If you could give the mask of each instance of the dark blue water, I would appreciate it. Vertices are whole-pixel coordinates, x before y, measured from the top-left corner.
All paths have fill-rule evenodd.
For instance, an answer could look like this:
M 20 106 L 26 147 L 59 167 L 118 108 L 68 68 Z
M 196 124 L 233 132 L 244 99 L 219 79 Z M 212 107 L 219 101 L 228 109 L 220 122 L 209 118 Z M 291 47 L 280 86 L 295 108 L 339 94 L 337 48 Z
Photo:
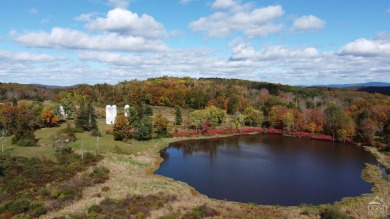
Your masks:
M 377 164 L 374 157 L 362 149 L 355 146 L 346 144 L 271 135 L 248 135 L 225 138 L 178 142 L 171 144 L 168 148 L 161 152 L 164 161 L 155 173 L 188 183 L 198 191 L 212 198 L 269 205 L 281 205 L 320 204 L 338 202 L 344 197 L 357 196 L 371 191 L 371 185 L 361 178 L 361 173 L 365 163 Z

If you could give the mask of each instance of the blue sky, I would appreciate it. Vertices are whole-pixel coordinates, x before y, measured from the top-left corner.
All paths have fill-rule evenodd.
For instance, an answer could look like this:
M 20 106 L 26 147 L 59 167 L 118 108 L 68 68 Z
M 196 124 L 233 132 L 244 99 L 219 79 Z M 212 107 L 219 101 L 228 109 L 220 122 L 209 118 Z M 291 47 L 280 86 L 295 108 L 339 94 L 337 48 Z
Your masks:
M 106 83 L 114 84 L 124 80 L 143 79 L 165 75 L 176 76 L 236 78 L 296 85 L 330 84 L 339 83 L 356 83 L 373 81 L 390 82 L 390 2 L 383 0 L 346 0 L 342 1 L 330 0 L 311 1 L 307 0 L 251 1 L 239 0 L 51 0 L 0 0 L 0 82 L 33 83 L 63 85 Z

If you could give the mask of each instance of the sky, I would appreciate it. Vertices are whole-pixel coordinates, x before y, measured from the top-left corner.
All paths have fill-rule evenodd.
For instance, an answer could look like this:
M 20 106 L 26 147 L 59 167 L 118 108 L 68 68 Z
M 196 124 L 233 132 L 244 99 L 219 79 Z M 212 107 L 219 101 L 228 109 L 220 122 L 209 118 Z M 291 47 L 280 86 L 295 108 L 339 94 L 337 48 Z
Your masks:
M 0 82 L 14 82 L 27 84 L 66 85 L 104 83 L 115 84 L 122 81 L 136 79 L 140 80 L 167 75 L 176 77 L 188 76 L 196 78 L 205 77 L 234 78 L 294 85 L 313 85 L 376 82 L 390 82 L 390 0 L 258 0 L 254 1 L 244 0 L 0 0 Z

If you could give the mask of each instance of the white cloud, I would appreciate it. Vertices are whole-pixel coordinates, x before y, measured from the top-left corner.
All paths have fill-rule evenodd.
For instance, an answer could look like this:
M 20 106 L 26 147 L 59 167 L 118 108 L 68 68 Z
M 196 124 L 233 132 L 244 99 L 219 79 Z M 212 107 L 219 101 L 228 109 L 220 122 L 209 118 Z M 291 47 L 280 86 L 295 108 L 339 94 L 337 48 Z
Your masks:
M 236 40 L 229 44 L 231 51 L 230 57 L 219 57 L 217 51 L 206 49 L 169 49 L 162 52 L 140 53 L 113 52 L 86 50 L 78 51 L 76 59 L 69 62 L 50 62 L 53 58 L 44 55 L 34 59 L 35 54 L 29 54 L 26 59 L 20 54 L 0 53 L 0 60 L 0 76 L 3 81 L 11 81 L 18 77 L 18 82 L 33 83 L 39 80 L 43 80 L 47 83 L 55 84 L 98 83 L 106 82 L 111 83 L 116 83 L 120 81 L 134 79 L 144 79 L 163 75 L 201 77 L 215 77 L 236 78 L 281 83 L 306 85 L 311 84 L 323 84 L 338 83 L 342 81 L 349 81 L 360 82 L 377 80 L 388 81 L 388 74 L 390 67 L 388 60 L 389 55 L 383 54 L 369 57 L 348 55 L 341 55 L 337 52 L 322 52 L 313 47 L 289 47 L 285 45 L 268 45 L 258 49 L 243 40 Z M 20 60 L 29 60 L 31 58 L 35 61 L 17 61 Z M 14 61 L 9 61 L 11 57 L 16 57 Z
M 357 81 L 369 81 L 374 79 L 388 81 L 388 74 L 390 67 L 386 57 L 380 57 L 367 59 L 359 57 L 347 56 L 340 56 L 333 52 L 320 52 L 315 47 L 293 48 L 282 45 L 270 45 L 257 50 L 247 43 L 238 40 L 231 43 L 232 54 L 230 58 L 215 57 L 211 50 L 173 49 L 163 53 L 155 54 L 132 54 L 91 51 L 80 52 L 78 56 L 81 61 L 105 63 L 119 81 L 122 78 L 130 79 L 134 78 L 143 79 L 167 74 L 175 76 L 181 76 L 190 75 L 193 77 L 216 77 L 237 78 L 261 81 L 267 81 L 279 83 L 296 84 L 323 84 L 336 83 L 342 80 Z M 321 78 L 320 83 L 318 78 Z
M 389 41 L 381 40 L 368 40 L 364 38 L 362 38 L 347 44 L 340 49 L 339 52 L 340 55 L 365 56 L 389 56 L 390 54 L 390 43 Z
M 129 0 L 108 0 L 108 4 L 117 8 L 126 8 L 128 7 L 130 3 Z
M 312 15 L 307 15 L 309 16 L 303 16 L 297 19 L 293 22 L 292 29 L 295 31 L 305 31 L 318 30 L 323 29 L 325 25 L 325 21 L 324 21 L 317 17 Z
M 311 47 L 300 49 L 289 48 L 285 46 L 281 45 L 273 45 L 264 47 L 261 51 L 257 51 L 250 45 L 246 43 L 240 42 L 239 41 L 231 44 L 232 52 L 232 56 L 231 54 L 230 60 L 235 61 L 247 60 L 249 59 L 255 61 L 263 61 L 281 59 L 290 58 L 294 59 L 311 57 L 310 58 L 315 57 L 319 55 L 319 51 L 315 48 Z
M 212 8 L 217 9 L 225 9 L 233 7 L 239 5 L 239 1 L 235 0 L 217 0 L 212 4 Z
M 96 14 L 97 13 L 85 13 L 87 14 L 82 14 L 74 18 L 74 20 L 78 21 L 83 22 L 91 21 L 94 16 L 95 18 Z
M 229 8 L 229 10 L 218 11 L 211 15 L 206 17 L 202 17 L 196 21 L 190 23 L 190 27 L 193 31 L 205 33 L 206 36 L 214 38 L 215 37 L 225 37 L 237 32 L 242 32 L 245 36 L 253 38 L 258 37 L 263 37 L 269 34 L 278 32 L 283 28 L 283 24 L 276 24 L 273 22 L 284 14 L 282 7 L 278 5 L 252 9 L 247 5 L 240 5 L 235 1 L 223 1 L 217 0 L 213 5 L 214 8 Z
M 187 4 L 194 1 L 195 0 L 180 0 L 179 2 L 182 4 Z
M 31 47 L 71 49 L 94 50 L 106 50 L 129 51 L 137 52 L 158 51 L 162 51 L 167 49 L 167 46 L 158 40 L 148 40 L 141 37 L 123 36 L 113 33 L 94 35 L 90 35 L 78 30 L 59 28 L 53 28 L 50 33 L 44 32 L 31 32 L 20 34 L 14 32 L 10 32 L 10 37 L 15 41 L 26 46 Z
M 39 10 L 38 12 L 38 9 L 34 8 L 32 8 L 28 10 L 28 13 L 32 15 L 38 14 Z
M 0 60 L 15 61 L 37 62 L 50 62 L 57 61 L 65 59 L 64 58 L 49 56 L 51 55 L 41 54 L 36 54 L 24 52 L 14 52 L 2 50 L 0 50 Z
M 97 18 L 93 20 L 86 24 L 86 28 L 90 30 L 101 30 L 118 33 L 118 34 L 127 35 L 138 37 L 153 38 L 161 38 L 167 35 L 165 30 L 162 24 L 158 23 L 154 18 L 148 15 L 144 14 L 140 16 L 136 13 L 134 13 L 128 10 L 120 8 L 116 8 L 107 12 L 107 17 L 103 18 Z

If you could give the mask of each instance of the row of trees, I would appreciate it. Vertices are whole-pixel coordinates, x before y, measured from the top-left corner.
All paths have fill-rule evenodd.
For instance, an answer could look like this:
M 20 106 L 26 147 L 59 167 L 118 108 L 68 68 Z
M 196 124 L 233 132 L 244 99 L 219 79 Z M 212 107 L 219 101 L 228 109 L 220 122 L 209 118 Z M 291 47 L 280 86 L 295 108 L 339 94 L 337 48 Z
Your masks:
M 192 112 L 188 117 L 183 119 L 175 118 L 174 124 L 196 129 L 200 129 L 204 125 L 212 127 L 228 124 L 232 127 L 243 126 L 260 126 L 284 129 L 287 133 L 302 131 L 332 135 L 335 139 L 342 140 L 353 137 L 355 141 L 374 143 L 388 144 L 387 130 L 389 126 L 390 110 L 390 98 L 384 95 L 367 93 L 348 90 L 324 88 L 307 88 L 241 80 L 227 79 L 192 79 L 188 77 L 180 78 L 161 77 L 140 81 L 135 80 L 122 82 L 116 85 L 100 84 L 92 86 L 84 85 L 68 88 L 64 90 L 56 90 L 54 100 L 63 106 L 66 114 L 70 118 L 74 117 L 78 121 L 84 121 L 84 125 L 78 124 L 85 130 L 91 130 L 88 113 L 78 118 L 81 110 L 77 111 L 75 105 L 81 105 L 84 100 L 87 107 L 89 101 L 97 106 L 103 106 L 114 103 L 119 106 L 127 104 L 134 106 L 176 106 L 175 110 L 182 108 L 200 110 Z M 120 117 L 128 125 L 125 129 L 131 132 L 125 135 L 133 138 L 138 134 L 137 130 L 149 130 L 152 123 L 152 133 L 157 134 L 153 129 L 157 117 L 145 116 L 140 107 L 132 107 L 130 114 L 138 115 L 132 119 Z M 56 111 L 56 107 L 47 110 L 42 114 L 45 119 L 39 118 L 44 109 L 38 104 L 29 109 L 35 114 L 39 121 L 33 121 L 32 126 L 52 126 L 62 119 Z M 10 126 L 17 123 L 11 122 Z
M 2 136 L 13 136 L 12 143 L 23 146 L 30 146 L 35 145 L 37 141 L 35 138 L 34 131 L 40 128 L 57 126 L 66 119 L 60 109 L 60 104 L 56 103 L 45 105 L 41 102 L 37 101 L 33 102 L 24 101 L 20 101 L 13 104 L 11 103 L 0 104 L 0 128 Z M 63 107 L 63 108 L 67 109 L 68 115 L 74 116 L 77 131 L 90 131 L 91 134 L 95 136 L 99 135 L 99 133 L 96 121 L 96 115 L 94 107 L 92 105 L 92 101 L 85 102 L 81 101 L 77 112 L 75 105 L 72 100 L 71 109 Z
M 127 117 L 122 114 L 117 116 L 114 124 L 113 131 L 114 139 L 120 141 L 133 138 L 137 140 L 150 140 L 155 133 L 155 137 L 168 137 L 169 135 L 167 127 L 169 122 L 167 118 L 160 113 L 153 117 L 153 111 L 149 105 L 139 105 L 136 107 L 130 107 L 127 112 Z

